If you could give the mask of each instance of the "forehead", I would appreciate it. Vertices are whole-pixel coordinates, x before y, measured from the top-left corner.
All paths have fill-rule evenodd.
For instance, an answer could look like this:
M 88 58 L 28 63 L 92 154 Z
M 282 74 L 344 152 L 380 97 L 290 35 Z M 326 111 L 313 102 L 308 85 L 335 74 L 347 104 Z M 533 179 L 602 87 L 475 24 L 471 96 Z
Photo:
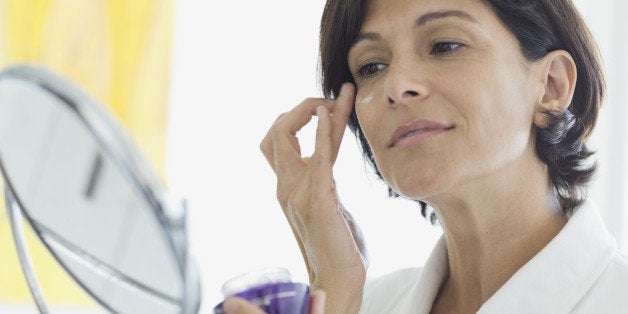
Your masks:
M 481 24 L 500 24 L 497 17 L 489 6 L 483 0 L 368 0 L 363 23 L 361 27 L 361 32 L 378 32 L 379 29 L 395 25 L 414 26 L 418 18 L 426 14 L 438 12 L 461 12 L 468 15 Z M 462 18 L 461 14 L 451 14 L 444 16 Z

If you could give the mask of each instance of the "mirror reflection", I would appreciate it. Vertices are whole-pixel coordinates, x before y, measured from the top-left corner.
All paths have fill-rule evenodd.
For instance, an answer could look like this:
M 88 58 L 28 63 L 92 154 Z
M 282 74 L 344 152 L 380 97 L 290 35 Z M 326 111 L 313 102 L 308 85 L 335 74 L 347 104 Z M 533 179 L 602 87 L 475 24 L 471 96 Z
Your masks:
M 177 226 L 169 225 L 159 194 L 163 190 L 157 181 L 141 182 L 150 176 L 137 177 L 147 172 L 147 168 L 137 169 L 132 167 L 137 160 L 118 133 L 113 123 L 86 97 L 66 82 L 50 73 L 34 68 L 17 68 L 0 78 L 0 159 L 6 180 L 28 220 L 49 249 L 67 271 L 95 298 L 112 311 L 128 313 L 180 313 L 185 297 L 185 249 L 177 246 L 176 235 L 168 233 Z M 22 72 L 36 77 L 40 80 L 14 75 Z

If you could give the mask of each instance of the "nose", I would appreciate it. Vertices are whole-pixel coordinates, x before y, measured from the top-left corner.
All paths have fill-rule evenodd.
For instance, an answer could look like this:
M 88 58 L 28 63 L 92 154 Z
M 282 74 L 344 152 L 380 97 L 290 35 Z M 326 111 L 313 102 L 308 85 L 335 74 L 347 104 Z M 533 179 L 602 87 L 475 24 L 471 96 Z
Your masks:
M 384 90 L 385 88 L 384 94 L 389 105 L 397 105 L 408 104 L 419 101 L 428 97 L 430 92 L 425 77 L 416 64 L 411 65 L 407 63 L 404 64 L 398 63 L 396 64 L 390 64 L 385 83 Z

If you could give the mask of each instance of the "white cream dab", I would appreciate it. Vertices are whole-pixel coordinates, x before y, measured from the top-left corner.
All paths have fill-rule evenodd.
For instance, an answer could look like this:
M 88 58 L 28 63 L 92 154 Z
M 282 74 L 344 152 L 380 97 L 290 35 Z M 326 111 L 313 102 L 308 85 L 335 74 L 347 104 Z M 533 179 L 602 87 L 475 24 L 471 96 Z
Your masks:
M 368 94 L 363 98 L 357 100 L 357 104 L 359 105 L 370 104 L 373 99 L 373 94 L 372 92 Z

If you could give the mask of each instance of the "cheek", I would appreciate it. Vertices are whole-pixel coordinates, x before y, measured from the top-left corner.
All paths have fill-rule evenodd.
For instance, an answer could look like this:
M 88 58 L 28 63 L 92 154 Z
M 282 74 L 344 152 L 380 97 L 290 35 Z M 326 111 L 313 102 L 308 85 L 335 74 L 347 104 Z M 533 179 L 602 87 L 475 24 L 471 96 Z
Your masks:
M 362 94 L 357 95 L 355 103 L 356 107 L 356 111 L 358 107 L 362 107 L 366 106 L 368 107 L 372 106 L 373 100 L 373 92 L 366 92 L 365 95 L 360 95 Z
M 515 159 L 523 153 L 529 146 L 532 127 L 533 105 L 527 100 L 525 95 L 520 95 L 523 88 L 519 85 L 513 84 L 511 88 L 506 88 L 502 85 L 491 89 L 495 92 L 476 98 L 475 106 L 467 108 L 464 114 L 468 123 L 468 143 L 468 153 L 476 155 L 479 164 L 485 163 L 500 164 Z
M 357 117 L 363 134 L 367 141 L 379 170 L 382 174 L 386 171 L 380 167 L 383 147 L 382 147 L 386 141 L 382 136 L 383 123 L 382 119 L 384 112 L 384 106 L 376 101 L 378 94 L 372 91 L 359 92 L 356 96 L 355 107 Z
M 379 150 L 376 144 L 378 140 L 374 137 L 378 133 L 374 124 L 375 121 L 374 116 L 368 113 L 360 113 L 360 111 L 356 111 L 360 125 L 361 131 L 369 147 L 375 158 L 379 155 Z
M 377 139 L 374 136 L 380 133 L 378 131 L 381 125 L 381 119 L 377 119 L 383 114 L 378 110 L 379 106 L 376 105 L 374 100 L 375 98 L 374 92 L 369 90 L 358 91 L 355 102 L 355 106 L 356 114 L 362 130 L 372 150 L 374 148 L 373 144 L 377 143 Z

